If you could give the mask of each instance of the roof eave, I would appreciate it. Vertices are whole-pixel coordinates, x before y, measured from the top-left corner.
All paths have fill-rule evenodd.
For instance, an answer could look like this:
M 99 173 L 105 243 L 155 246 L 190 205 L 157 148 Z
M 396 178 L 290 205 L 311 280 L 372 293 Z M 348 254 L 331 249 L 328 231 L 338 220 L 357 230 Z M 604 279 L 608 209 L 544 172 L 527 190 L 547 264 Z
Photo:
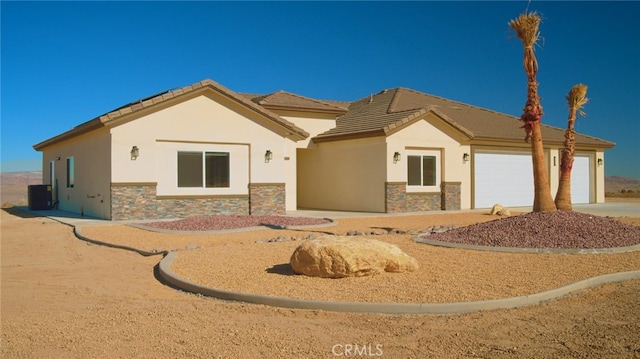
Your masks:
M 261 106 L 267 109 L 272 110 L 296 111 L 317 113 L 321 113 L 341 115 L 345 114 L 349 111 L 346 109 L 322 109 L 307 107 L 291 106 L 281 105 L 277 105 L 261 104 Z
M 473 139 L 474 135 L 473 133 L 443 113 L 432 107 L 421 109 L 404 118 L 384 127 L 384 131 L 386 135 L 390 135 L 412 124 L 417 120 L 421 118 L 426 114 L 431 113 L 442 120 L 445 123 L 460 133 L 468 139 Z
M 356 139 L 372 137 L 387 136 L 383 129 L 377 129 L 375 130 L 369 130 L 365 131 L 344 133 L 332 135 L 318 136 L 311 139 L 315 143 L 329 142 L 336 141 Z
M 477 142 L 511 143 L 525 145 L 530 147 L 530 143 L 524 141 L 524 136 L 522 139 L 504 138 L 484 136 L 473 137 L 472 141 Z M 595 148 L 610 149 L 614 147 L 615 143 L 607 141 L 602 140 L 603 144 L 597 144 L 593 143 L 585 144 L 578 142 L 576 144 L 576 148 Z M 553 145 L 561 147 L 564 146 L 563 141 L 543 140 L 544 145 Z
M 98 117 L 91 120 L 73 128 L 72 129 L 61 134 L 36 144 L 32 147 L 37 151 L 41 151 L 45 148 L 58 143 L 62 142 L 66 140 L 95 130 L 106 126 L 102 117 Z

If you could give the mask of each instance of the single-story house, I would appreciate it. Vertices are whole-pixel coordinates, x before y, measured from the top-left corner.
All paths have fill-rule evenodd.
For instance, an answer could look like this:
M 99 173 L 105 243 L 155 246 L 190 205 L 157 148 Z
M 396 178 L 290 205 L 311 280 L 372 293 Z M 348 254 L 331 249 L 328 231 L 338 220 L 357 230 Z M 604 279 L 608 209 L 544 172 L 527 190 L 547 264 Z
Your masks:
M 318 100 L 283 91 L 264 95 L 237 93 L 208 79 L 195 84 L 135 101 L 35 145 L 35 150 L 43 152 L 43 183 L 52 185 L 54 202 L 60 209 L 95 217 L 114 220 L 167 218 L 219 214 L 279 214 L 302 208 L 386 213 L 486 208 L 498 203 L 507 206 L 530 206 L 533 201 L 533 181 L 530 145 L 524 142 L 524 132 L 516 117 L 404 88 L 388 89 L 353 102 Z M 572 175 L 572 198 L 574 203 L 604 203 L 604 151 L 613 147 L 614 142 L 579 134 L 576 141 L 576 157 Z M 556 191 L 559 175 L 559 158 L 564 138 L 564 129 L 543 125 L 543 135 L 552 194 Z

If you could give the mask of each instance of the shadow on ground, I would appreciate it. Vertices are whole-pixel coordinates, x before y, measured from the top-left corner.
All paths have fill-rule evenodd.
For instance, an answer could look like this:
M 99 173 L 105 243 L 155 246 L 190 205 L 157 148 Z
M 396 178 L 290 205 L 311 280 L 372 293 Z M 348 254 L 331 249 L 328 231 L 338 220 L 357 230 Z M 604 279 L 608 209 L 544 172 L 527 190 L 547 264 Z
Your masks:
M 266 270 L 267 273 L 284 275 L 289 276 L 297 275 L 296 274 L 291 267 L 289 263 L 284 263 L 282 264 L 278 264 L 271 267 L 267 269 Z
M 20 208 L 14 207 L 5 207 L 7 208 L 2 208 L 2 210 L 12 215 L 22 218 L 32 218 L 45 217 L 36 213 L 35 213 L 22 210 Z

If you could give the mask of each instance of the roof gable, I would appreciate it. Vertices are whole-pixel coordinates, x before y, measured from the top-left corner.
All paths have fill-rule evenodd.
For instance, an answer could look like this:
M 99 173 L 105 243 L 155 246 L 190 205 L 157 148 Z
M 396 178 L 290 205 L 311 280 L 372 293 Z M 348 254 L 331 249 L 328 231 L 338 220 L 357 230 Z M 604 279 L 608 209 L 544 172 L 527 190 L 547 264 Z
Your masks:
M 291 137 L 297 140 L 303 139 L 308 137 L 309 133 L 269 110 L 211 80 L 207 79 L 206 80 L 181 88 L 166 91 L 132 102 L 77 126 L 70 130 L 59 135 L 39 143 L 33 146 L 35 150 L 41 150 L 45 147 L 67 140 L 103 127 L 114 125 L 118 120 L 122 120 L 130 116 L 134 116 L 144 110 L 153 111 L 159 105 L 167 102 L 173 99 L 177 99 L 187 95 L 205 91 L 213 91 L 222 95 L 232 101 L 253 111 L 254 112 L 263 116 L 289 131 Z

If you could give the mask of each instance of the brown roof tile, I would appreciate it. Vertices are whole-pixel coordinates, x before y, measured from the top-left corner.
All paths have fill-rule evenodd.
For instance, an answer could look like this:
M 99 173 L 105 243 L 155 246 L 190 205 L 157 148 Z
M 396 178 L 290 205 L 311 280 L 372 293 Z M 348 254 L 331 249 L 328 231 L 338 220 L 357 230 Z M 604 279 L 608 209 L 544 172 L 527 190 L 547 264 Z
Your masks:
M 410 124 L 429 112 L 439 117 L 471 140 L 524 141 L 524 132 L 517 117 L 404 88 L 386 90 L 353 102 L 318 100 L 283 91 L 262 95 L 242 93 L 236 93 L 210 80 L 205 80 L 182 88 L 166 91 L 135 101 L 80 125 L 71 130 L 35 145 L 37 151 L 47 146 L 104 126 L 114 120 L 176 97 L 184 95 L 206 86 L 240 104 L 247 107 L 286 128 L 301 138 L 306 138 L 310 134 L 271 111 L 277 109 L 331 113 L 338 115 L 336 127 L 315 137 L 316 142 L 337 140 L 346 138 L 378 136 L 387 135 Z M 561 144 L 564 140 L 564 130 L 543 124 L 543 138 L 545 142 Z M 578 134 L 575 145 L 593 146 L 604 148 L 613 148 L 614 143 L 590 136 Z
M 265 108 L 272 109 L 285 109 L 304 111 L 318 112 L 338 114 L 345 114 L 348 110 L 348 103 L 344 103 L 336 101 L 329 101 L 313 99 L 281 90 L 270 94 L 262 95 L 256 95 L 244 94 L 242 95 Z
M 408 124 L 417 117 L 427 112 L 432 112 L 473 140 L 520 141 L 524 141 L 524 132 L 521 128 L 521 123 L 517 117 L 423 93 L 414 90 L 402 88 L 384 90 L 378 94 L 366 97 L 352 103 L 347 114 L 338 117 L 336 127 L 313 138 L 316 142 L 336 140 L 350 137 L 384 135 L 395 129 Z M 563 143 L 565 130 L 543 124 L 543 141 L 551 143 Z M 583 145 L 610 148 L 615 145 L 611 142 L 590 136 L 578 134 L 576 141 L 577 146 Z

